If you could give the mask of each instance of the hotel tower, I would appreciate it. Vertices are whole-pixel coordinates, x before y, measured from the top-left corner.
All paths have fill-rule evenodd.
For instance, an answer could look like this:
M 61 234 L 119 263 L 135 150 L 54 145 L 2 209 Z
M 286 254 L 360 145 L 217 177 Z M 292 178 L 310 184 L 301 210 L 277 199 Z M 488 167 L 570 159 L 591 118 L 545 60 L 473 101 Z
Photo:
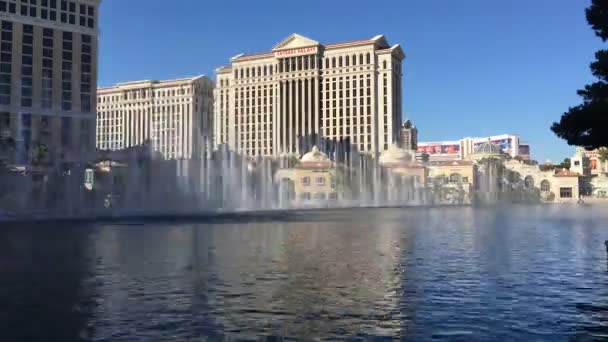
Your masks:
M 318 139 L 348 139 L 360 152 L 377 153 L 387 149 L 389 144 L 398 142 L 401 122 L 402 92 L 402 62 L 405 56 L 399 45 L 390 45 L 384 36 L 380 35 L 373 38 L 333 44 L 323 44 L 297 34 L 293 34 L 274 46 L 271 51 L 257 54 L 241 54 L 231 58 L 231 65 L 218 68 L 215 95 L 215 144 L 228 144 L 231 149 L 243 154 L 254 156 L 277 156 L 285 154 L 304 154 L 302 139 L 318 143 Z
M 95 119 L 97 72 L 98 26 L 98 12 L 99 0 L 5 0 L 0 2 L 0 139 L 11 139 L 16 143 L 17 162 L 28 163 L 32 161 L 33 150 L 38 146 L 43 146 L 48 150 L 50 161 L 82 160 L 94 157 L 95 147 Z
M 205 145 L 212 139 L 213 81 L 205 75 L 189 78 L 170 80 L 147 80 L 122 83 L 109 87 L 98 89 L 97 118 L 97 148 L 101 150 L 119 150 L 149 143 L 155 151 L 160 152 L 165 159 L 196 159 L 201 157 L 205 151 Z

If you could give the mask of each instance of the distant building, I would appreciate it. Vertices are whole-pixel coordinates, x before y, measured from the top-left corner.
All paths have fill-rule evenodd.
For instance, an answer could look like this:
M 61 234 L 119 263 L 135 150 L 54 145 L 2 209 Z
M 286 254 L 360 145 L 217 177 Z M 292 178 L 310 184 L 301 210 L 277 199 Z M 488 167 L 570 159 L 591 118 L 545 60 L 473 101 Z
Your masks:
M 15 158 L 17 163 L 28 163 L 33 159 L 32 150 L 42 144 L 50 156 L 50 161 L 72 161 L 93 158 L 95 150 L 95 109 L 97 74 L 98 36 L 98 12 L 99 0 L 74 0 L 24 1 L 9 0 L 0 2 L 0 41 L 1 45 L 0 68 L 0 139 L 15 141 Z
M 206 76 L 160 81 L 142 81 L 123 83 L 107 88 L 98 88 L 97 121 L 97 148 L 101 150 L 118 150 L 148 143 L 166 159 L 188 159 L 199 158 L 204 151 L 207 142 L 212 141 L 213 113 L 213 82 Z
M 582 176 L 587 177 L 591 176 L 592 171 L 591 164 L 591 159 L 587 156 L 583 150 L 578 150 L 572 158 L 571 156 L 571 164 L 570 171 L 575 172 Z
M 387 149 L 388 145 L 398 141 L 402 114 L 402 64 L 405 54 L 399 45 L 390 45 L 385 37 L 381 35 L 371 38 L 332 44 L 323 44 L 297 34 L 293 34 L 273 47 L 271 51 L 255 54 L 241 54 L 231 58 L 231 64 L 217 69 L 217 86 L 215 92 L 215 145 L 226 144 L 233 150 L 245 155 L 260 156 L 279 156 L 285 154 L 303 154 L 322 138 L 335 140 L 346 139 L 361 152 L 377 153 Z M 302 145 L 301 139 L 311 139 Z
M 418 148 L 418 130 L 413 124 L 411 120 L 407 120 L 401 125 L 400 132 L 400 147 L 403 149 L 416 151 Z
M 498 147 L 507 155 L 514 158 L 519 156 L 523 159 L 530 159 L 530 145 L 526 143 L 522 143 L 518 135 L 506 134 L 487 137 L 471 138 L 464 138 L 460 140 L 452 141 L 430 142 L 420 142 L 418 145 L 418 152 L 429 154 L 431 162 L 432 161 L 470 160 L 472 155 L 475 153 L 475 149 L 486 142 L 490 142 Z

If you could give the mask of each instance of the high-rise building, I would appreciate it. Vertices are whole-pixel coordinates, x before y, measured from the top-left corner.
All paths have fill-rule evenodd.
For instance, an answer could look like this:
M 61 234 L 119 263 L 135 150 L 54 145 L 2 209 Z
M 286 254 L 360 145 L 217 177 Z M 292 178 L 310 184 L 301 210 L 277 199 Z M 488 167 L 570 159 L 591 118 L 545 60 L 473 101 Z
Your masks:
M 406 56 L 399 45 L 389 45 L 385 37 L 381 35 L 368 39 L 332 44 L 323 44 L 297 34 L 292 34 L 268 52 L 248 55 L 241 54 L 231 58 L 231 65 L 218 68 L 215 95 L 215 144 L 228 144 L 231 149 L 247 155 L 277 156 L 285 153 L 301 154 L 320 138 L 333 139 L 348 139 L 359 151 L 376 153 L 387 149 L 389 144 L 398 142 L 401 120 L 402 94 L 402 61 Z
M 51 160 L 60 161 L 91 159 L 95 150 L 95 105 L 96 97 L 98 34 L 98 8 L 100 0 L 20 0 L 0 0 L 0 138 L 15 141 L 17 162 L 27 163 L 33 160 L 33 150 L 39 146 L 44 146 Z
M 418 144 L 418 130 L 413 124 L 411 120 L 406 120 L 402 125 L 400 129 L 400 147 L 403 149 L 416 151 Z
M 184 79 L 159 81 L 142 81 L 121 83 L 111 87 L 98 89 L 97 114 L 97 148 L 101 150 L 117 150 L 149 143 L 167 159 L 191 159 L 200 157 L 206 143 L 212 140 L 213 83 L 206 75 Z

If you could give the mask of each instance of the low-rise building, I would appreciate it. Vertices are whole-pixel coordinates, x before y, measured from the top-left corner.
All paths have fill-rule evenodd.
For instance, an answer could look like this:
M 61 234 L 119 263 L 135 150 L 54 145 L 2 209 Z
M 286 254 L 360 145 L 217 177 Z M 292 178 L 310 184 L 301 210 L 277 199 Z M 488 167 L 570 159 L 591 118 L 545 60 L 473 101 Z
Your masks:
M 506 169 L 510 172 L 512 180 L 520 181 L 525 188 L 529 190 L 538 190 L 543 201 L 548 202 L 567 203 L 578 202 L 580 197 L 580 185 L 581 175 L 576 172 L 565 170 L 554 170 L 542 171 L 538 165 L 531 165 L 522 161 L 510 160 L 504 163 Z
M 412 180 L 411 184 L 418 188 L 426 187 L 428 175 L 428 168 L 419 161 L 416 160 L 416 153 L 412 150 L 404 148 L 400 148 L 395 145 L 390 145 L 388 149 L 381 154 L 379 158 L 379 165 L 386 171 L 395 175 L 401 176 L 403 178 L 408 178 Z
M 301 205 L 316 204 L 314 205 L 322 204 L 328 201 L 334 201 L 338 198 L 335 180 L 335 164 L 329 159 L 327 155 L 314 146 L 312 150 L 304 155 L 295 167 L 293 171 L 293 176 L 295 195 L 295 201 Z
M 433 184 L 435 186 L 439 185 L 443 187 L 455 189 L 462 189 L 467 194 L 471 193 L 476 187 L 476 165 L 471 161 L 465 161 L 456 160 L 452 161 L 437 161 L 429 163 L 429 184 Z

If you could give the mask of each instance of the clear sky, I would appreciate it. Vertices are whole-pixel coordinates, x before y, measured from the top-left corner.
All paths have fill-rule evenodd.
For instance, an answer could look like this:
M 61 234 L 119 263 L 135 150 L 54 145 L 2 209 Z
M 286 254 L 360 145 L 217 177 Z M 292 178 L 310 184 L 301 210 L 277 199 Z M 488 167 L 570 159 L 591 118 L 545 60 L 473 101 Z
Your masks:
M 590 0 L 394 0 L 372 1 L 312 0 L 302 1 L 280 0 L 103 0 L 101 8 L 99 86 L 105 86 L 119 82 L 146 79 L 164 79 L 204 74 L 214 77 L 214 68 L 229 62 L 229 58 L 239 53 L 266 52 L 291 33 L 298 33 L 323 43 L 328 43 L 367 38 L 383 33 L 391 44 L 401 44 L 407 56 L 404 62 L 404 112 L 420 129 L 420 141 L 454 140 L 469 136 L 482 136 L 505 133 L 517 133 L 532 145 L 534 159 L 560 161 L 575 150 L 554 136 L 549 127 L 568 107 L 581 103 L 575 91 L 593 80 L 588 67 L 601 43 L 586 23 L 584 12 Z

